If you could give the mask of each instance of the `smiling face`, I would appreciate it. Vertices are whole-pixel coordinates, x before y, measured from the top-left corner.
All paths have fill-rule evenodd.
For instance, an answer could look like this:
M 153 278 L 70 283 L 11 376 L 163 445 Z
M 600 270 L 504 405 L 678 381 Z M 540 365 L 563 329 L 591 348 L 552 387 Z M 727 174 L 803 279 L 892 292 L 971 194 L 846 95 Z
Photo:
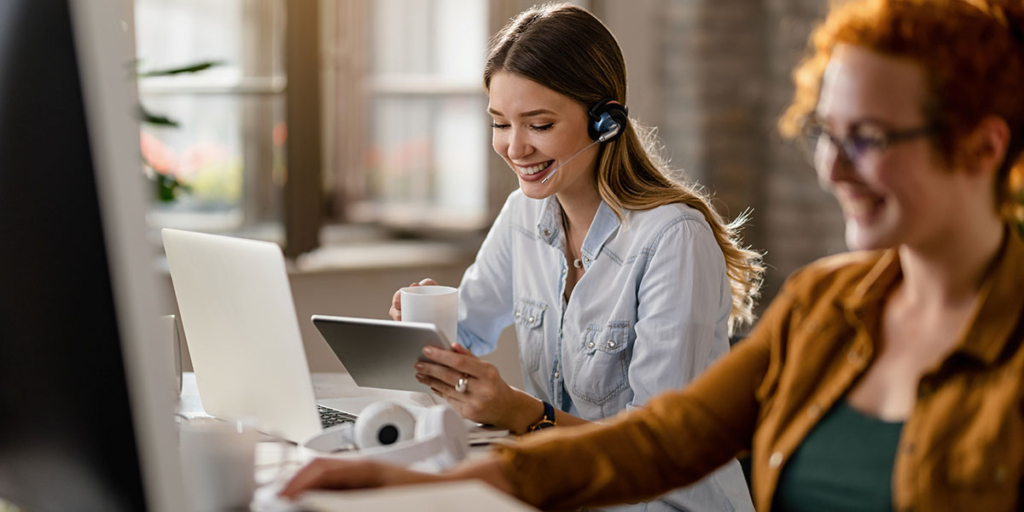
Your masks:
M 819 143 L 816 155 L 816 166 L 820 183 L 837 198 L 845 217 L 847 245 L 852 249 L 873 249 L 894 247 L 901 244 L 923 246 L 941 241 L 957 212 L 958 192 L 964 190 L 965 173 L 951 171 L 940 156 L 934 153 L 932 138 L 925 136 L 892 143 L 887 147 L 863 151 L 855 163 L 851 162 L 831 144 Z M 868 139 L 927 126 L 928 122 L 922 112 L 926 91 L 924 74 L 920 68 L 910 61 L 891 58 L 861 47 L 841 44 L 836 46 L 824 76 L 816 115 L 826 131 L 841 140 L 854 136 Z
M 555 194 L 597 194 L 595 169 L 598 146 L 587 149 L 562 167 L 558 168 L 575 154 L 592 142 L 587 132 L 587 113 L 583 106 L 570 98 L 524 77 L 506 72 L 498 72 L 490 81 L 488 110 L 494 122 L 492 146 L 517 175 L 523 193 L 529 197 L 539 199 Z M 551 176 L 546 184 L 541 181 Z

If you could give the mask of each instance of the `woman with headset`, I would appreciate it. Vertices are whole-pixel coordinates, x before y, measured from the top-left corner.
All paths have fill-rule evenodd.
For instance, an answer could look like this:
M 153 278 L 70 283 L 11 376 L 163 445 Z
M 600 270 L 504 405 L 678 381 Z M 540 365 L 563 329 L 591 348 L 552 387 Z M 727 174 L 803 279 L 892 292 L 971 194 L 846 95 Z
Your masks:
M 467 418 L 521 434 L 551 426 L 576 425 L 600 420 L 639 405 L 663 391 L 682 388 L 727 350 L 732 327 L 749 319 L 762 272 L 759 255 L 741 247 L 736 230 L 742 220 L 727 225 L 693 184 L 677 182 L 654 152 L 655 137 L 627 116 L 625 63 L 615 38 L 599 20 L 580 7 L 564 4 L 535 7 L 520 14 L 494 37 L 483 74 L 493 125 L 493 147 L 519 179 L 520 188 L 511 194 L 459 286 L 458 343 L 454 351 L 425 354 L 439 364 L 417 363 L 417 377 Z M 666 497 L 650 510 L 750 508 L 749 494 L 736 461 L 695 487 Z M 475 357 L 492 351 L 502 330 L 514 322 L 527 390 L 521 392 L 505 383 L 492 365 Z M 401 319 L 400 294 L 396 292 L 390 316 Z
M 848 246 L 862 251 L 826 258 L 793 274 L 748 339 L 684 390 L 665 393 L 640 410 L 605 424 L 543 433 L 444 475 L 426 475 L 384 465 L 316 461 L 296 476 L 283 493 L 289 497 L 309 487 L 347 488 L 477 478 L 546 510 L 643 499 L 699 479 L 737 454 L 751 452 L 753 499 L 758 510 L 965 510 L 1012 511 L 1024 508 L 1024 246 L 1019 234 L 1024 163 L 1024 9 L 1019 0 L 859 0 L 839 5 L 812 37 L 812 55 L 796 71 L 796 98 L 780 124 L 786 134 L 805 138 L 822 184 L 843 206 Z

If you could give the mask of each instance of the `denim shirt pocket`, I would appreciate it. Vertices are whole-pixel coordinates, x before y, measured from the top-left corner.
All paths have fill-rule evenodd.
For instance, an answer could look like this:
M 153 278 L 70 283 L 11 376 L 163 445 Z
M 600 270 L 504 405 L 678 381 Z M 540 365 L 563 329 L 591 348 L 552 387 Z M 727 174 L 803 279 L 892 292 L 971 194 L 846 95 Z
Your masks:
M 527 373 L 537 371 L 544 347 L 544 335 L 543 323 L 547 305 L 542 302 L 528 299 L 518 299 L 514 315 L 521 362 L 523 368 Z
M 629 349 L 629 322 L 615 321 L 602 328 L 598 326 L 590 325 L 583 331 L 579 355 L 575 367 L 575 377 L 571 385 L 574 394 L 596 405 L 602 405 L 621 392 L 628 388 L 627 372 Z

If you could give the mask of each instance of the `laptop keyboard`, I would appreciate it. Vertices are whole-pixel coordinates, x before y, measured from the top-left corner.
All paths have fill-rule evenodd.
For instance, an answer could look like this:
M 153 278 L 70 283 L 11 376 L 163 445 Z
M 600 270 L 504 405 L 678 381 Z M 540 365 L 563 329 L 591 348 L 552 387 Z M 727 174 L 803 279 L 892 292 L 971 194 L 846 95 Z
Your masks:
M 329 427 L 344 423 L 352 423 L 358 418 L 354 415 L 326 407 L 318 404 L 318 409 L 320 416 L 322 427 L 326 429 Z

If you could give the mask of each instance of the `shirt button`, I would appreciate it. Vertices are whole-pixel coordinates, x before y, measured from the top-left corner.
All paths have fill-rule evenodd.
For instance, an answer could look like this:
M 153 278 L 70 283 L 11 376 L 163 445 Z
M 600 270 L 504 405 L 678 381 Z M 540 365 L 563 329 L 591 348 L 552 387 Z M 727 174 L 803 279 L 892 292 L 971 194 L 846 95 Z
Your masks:
M 913 454 L 915 450 L 915 444 L 912 442 L 908 442 L 904 449 L 904 451 L 908 454 Z
M 592 341 L 590 341 L 587 345 L 587 347 L 592 349 L 593 348 L 595 347 L 595 343 Z
M 808 417 L 812 418 L 813 419 L 818 417 L 820 413 L 820 407 L 816 404 L 809 407 L 808 406 L 807 413 Z
M 531 323 L 533 323 L 535 321 L 535 317 L 531 316 L 528 318 L 528 322 Z
M 584 260 L 586 263 L 590 263 L 591 262 L 591 258 L 589 257 L 585 257 Z
M 616 344 L 615 341 L 611 340 L 608 340 L 607 343 L 608 348 L 614 348 Z
M 560 377 L 560 373 L 557 371 L 555 371 L 554 374 L 554 378 L 557 379 Z
M 551 235 L 551 231 L 547 229 L 544 229 L 543 232 L 544 237 L 548 237 Z
M 850 350 L 847 357 L 849 363 L 858 363 L 860 360 L 860 355 L 854 350 Z
M 521 317 L 521 313 L 518 311 L 516 311 L 515 314 L 515 318 L 518 319 Z
M 782 464 L 784 456 L 781 452 L 775 451 L 770 457 L 768 462 L 770 469 L 778 469 Z

